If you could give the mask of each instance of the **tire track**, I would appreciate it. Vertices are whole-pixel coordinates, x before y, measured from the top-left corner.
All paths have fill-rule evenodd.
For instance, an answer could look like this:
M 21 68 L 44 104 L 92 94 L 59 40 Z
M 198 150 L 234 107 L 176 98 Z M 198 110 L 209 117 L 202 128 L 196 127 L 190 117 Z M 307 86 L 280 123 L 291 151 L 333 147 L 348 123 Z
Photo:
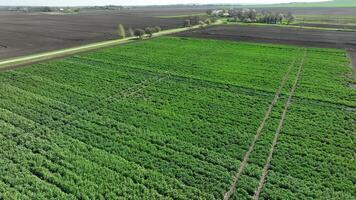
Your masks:
M 276 147 L 280 133 L 283 127 L 284 121 L 286 117 L 287 112 L 292 100 L 294 94 L 298 84 L 298 82 L 300 79 L 301 73 L 305 59 L 307 54 L 307 50 L 305 50 L 304 53 L 301 63 L 298 70 L 297 75 L 294 82 L 289 96 L 284 108 L 278 127 L 276 131 L 269 154 L 268 159 L 267 157 L 266 163 L 262 172 L 262 176 L 261 176 L 258 187 L 255 191 L 253 198 L 254 200 L 258 200 L 261 193 L 267 176 L 269 171 L 271 161 L 276 148 Z
M 255 135 L 249 147 L 247 152 L 245 154 L 243 160 L 240 165 L 240 166 L 233 179 L 231 186 L 227 192 L 224 195 L 223 199 L 225 200 L 229 200 L 234 193 L 235 193 L 237 184 L 240 177 L 249 159 L 249 157 L 254 148 L 257 141 L 261 134 L 263 128 L 264 128 L 265 124 L 271 113 L 275 105 L 280 97 L 282 90 L 289 76 L 291 70 L 295 63 L 294 59 L 291 64 L 289 66 L 288 70 L 284 76 L 278 89 L 276 92 L 273 100 L 269 106 L 261 123 L 258 129 L 257 130 Z

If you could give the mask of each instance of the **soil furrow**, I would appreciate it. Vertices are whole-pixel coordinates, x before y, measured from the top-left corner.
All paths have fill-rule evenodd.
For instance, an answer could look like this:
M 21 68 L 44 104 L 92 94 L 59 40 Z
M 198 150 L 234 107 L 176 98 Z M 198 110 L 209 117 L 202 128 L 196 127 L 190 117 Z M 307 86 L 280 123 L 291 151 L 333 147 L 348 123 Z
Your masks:
M 306 56 L 307 52 L 306 50 L 305 50 L 303 58 L 299 67 L 297 75 L 292 87 L 291 92 L 286 103 L 277 129 L 276 131 L 269 154 L 268 159 L 267 157 L 266 163 L 262 172 L 262 175 L 260 179 L 258 187 L 255 191 L 255 193 L 253 197 L 254 200 L 258 200 L 263 188 L 265 181 L 266 177 L 267 177 L 274 151 L 275 151 L 279 136 L 281 131 L 283 127 L 284 121 L 286 117 L 287 112 L 292 100 L 294 94 L 298 84 L 298 82 L 300 79 L 301 73 Z
M 261 123 L 249 147 L 247 152 L 245 154 L 243 160 L 240 165 L 240 166 L 233 179 L 231 186 L 228 191 L 224 194 L 224 200 L 228 200 L 235 193 L 238 180 L 242 173 L 249 159 L 250 154 L 253 150 L 256 143 L 261 134 L 263 128 L 264 128 L 265 124 L 271 113 L 275 105 L 280 97 L 282 90 L 289 76 L 291 70 L 295 63 L 295 59 L 290 65 L 288 69 L 288 70 L 284 76 L 278 89 L 276 92 L 273 100 L 269 106 Z

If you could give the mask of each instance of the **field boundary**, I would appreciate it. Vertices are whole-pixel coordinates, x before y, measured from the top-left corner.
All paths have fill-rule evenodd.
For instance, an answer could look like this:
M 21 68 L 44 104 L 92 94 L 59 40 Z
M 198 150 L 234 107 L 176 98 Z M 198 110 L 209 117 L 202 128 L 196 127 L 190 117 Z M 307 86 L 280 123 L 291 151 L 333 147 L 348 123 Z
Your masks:
M 240 166 L 237 172 L 236 172 L 231 185 L 229 189 L 224 195 L 223 199 L 225 200 L 229 200 L 234 193 L 235 193 L 237 184 L 240 177 L 249 159 L 249 157 L 253 150 L 258 139 L 259 138 L 264 127 L 266 122 L 270 115 L 275 105 L 280 97 L 282 90 L 285 84 L 288 79 L 290 72 L 295 63 L 294 59 L 290 65 L 289 65 L 288 69 L 283 78 L 281 82 L 279 87 L 276 92 L 274 98 L 269 106 L 259 127 L 257 130 L 255 135 L 249 146 L 248 150 L 245 154 L 243 160 L 240 164 Z
M 253 198 L 254 200 L 258 200 L 263 188 L 265 181 L 266 178 L 268 174 L 273 155 L 275 151 L 280 133 L 283 127 L 287 112 L 290 105 L 296 89 L 299 81 L 304 63 L 307 54 L 307 50 L 305 50 L 304 53 L 301 63 L 298 70 L 297 75 L 293 84 L 290 94 L 286 103 L 277 129 L 270 149 L 269 155 L 267 158 L 266 163 L 263 169 L 261 178 L 260 179 L 258 187 L 255 191 Z
M 255 23 L 251 23 L 235 22 L 226 22 L 228 23 L 223 25 L 233 25 L 250 26 L 265 26 L 280 27 L 300 29 L 317 30 L 334 31 L 339 31 L 352 32 L 356 32 L 356 30 L 355 29 L 337 28 L 316 27 L 312 26 L 305 26 L 289 24 L 289 25 L 271 24 Z
M 60 58 L 76 54 L 95 50 L 107 47 L 111 47 L 117 45 L 124 44 L 136 41 L 141 41 L 136 39 L 138 37 L 128 37 L 126 38 L 120 39 L 101 42 L 89 44 L 81 46 L 64 49 L 37 54 L 27 56 L 12 58 L 10 59 L 0 60 L 0 72 L 3 71 L 13 69 L 24 65 L 31 64 L 39 62 L 44 61 Z M 203 25 L 205 26 L 198 25 L 189 27 L 164 30 L 160 32 L 152 34 L 152 37 L 146 38 L 145 39 L 149 39 L 181 32 L 190 30 L 197 29 L 209 26 L 218 25 L 222 22 L 219 21 L 215 23 L 210 25 Z
M 346 49 L 348 56 L 350 60 L 350 66 L 352 71 L 351 74 L 352 72 L 351 76 L 354 78 L 356 78 L 356 50 L 355 50 L 351 48 L 350 49 Z
M 199 16 L 208 16 L 205 12 L 201 12 L 201 13 L 190 14 L 176 15 L 168 16 L 170 15 L 155 16 L 155 17 L 163 19 L 167 19 L 178 18 L 185 18 Z

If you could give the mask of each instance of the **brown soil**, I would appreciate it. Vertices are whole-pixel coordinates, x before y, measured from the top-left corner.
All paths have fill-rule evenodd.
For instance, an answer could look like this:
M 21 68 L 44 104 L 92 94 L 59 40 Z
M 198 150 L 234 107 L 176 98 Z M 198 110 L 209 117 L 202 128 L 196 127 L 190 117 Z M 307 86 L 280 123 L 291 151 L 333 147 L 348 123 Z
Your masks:
M 297 24 L 292 24 L 294 25 L 308 27 L 326 28 L 343 29 L 355 29 L 356 31 L 356 25 L 350 25 L 334 24 L 328 24 L 312 23 L 299 23 Z
M 274 26 L 250 25 L 223 25 L 210 27 L 204 29 L 185 32 L 176 34 L 179 36 L 190 37 L 205 38 L 240 41 L 270 43 L 281 44 L 287 44 L 311 47 L 343 48 L 356 48 L 356 32 L 346 31 L 337 31 L 321 30 L 297 28 Z
M 183 25 L 183 19 L 162 19 L 152 16 L 152 12 L 137 11 L 125 12 L 115 11 L 117 12 L 85 12 L 73 15 L 52 15 L 37 13 L 22 13 L 0 12 L 0 60 L 15 57 L 44 52 L 66 48 L 118 38 L 117 33 L 117 28 L 118 24 L 122 24 L 127 28 L 142 28 L 150 26 L 159 26 L 164 29 L 179 27 Z M 166 11 L 162 12 L 157 11 L 153 15 L 165 15 Z M 182 12 L 174 11 L 179 14 Z M 171 14 L 175 14 L 172 10 Z

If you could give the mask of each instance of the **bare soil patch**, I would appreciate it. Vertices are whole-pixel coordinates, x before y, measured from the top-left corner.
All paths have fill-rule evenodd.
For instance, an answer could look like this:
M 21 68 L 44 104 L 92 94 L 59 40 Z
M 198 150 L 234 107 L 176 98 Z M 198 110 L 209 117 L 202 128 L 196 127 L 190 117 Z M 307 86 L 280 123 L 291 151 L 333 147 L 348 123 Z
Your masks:
M 122 24 L 127 28 L 142 28 L 150 26 L 159 26 L 164 29 L 169 29 L 179 27 L 183 25 L 183 19 L 163 19 L 151 16 L 153 15 L 152 11 L 137 10 L 139 11 L 93 12 L 85 12 L 73 15 L 50 15 L 38 13 L 30 13 L 0 12 L 0 37 L 1 41 L 0 54 L 0 60 L 15 57 L 44 52 L 66 48 L 118 38 L 117 33 L 117 28 L 118 24 Z M 190 13 L 194 11 L 169 11 L 172 14 Z M 155 10 L 154 15 L 165 15 L 168 11 L 163 10 L 161 14 Z
M 352 48 L 356 49 L 356 32 L 346 31 L 337 31 L 321 30 L 297 28 L 275 26 L 253 25 L 222 25 L 220 26 L 209 27 L 204 29 L 185 32 L 176 34 L 176 35 L 186 37 L 208 38 L 215 39 L 219 39 L 237 41 L 257 42 L 281 44 L 287 44 L 311 47 L 343 48 Z
M 299 23 L 297 24 L 293 24 L 295 25 L 305 27 L 310 27 L 325 28 L 342 29 L 349 29 L 356 30 L 356 25 L 347 25 L 337 24 L 315 23 Z M 356 35 L 356 32 L 355 33 Z

